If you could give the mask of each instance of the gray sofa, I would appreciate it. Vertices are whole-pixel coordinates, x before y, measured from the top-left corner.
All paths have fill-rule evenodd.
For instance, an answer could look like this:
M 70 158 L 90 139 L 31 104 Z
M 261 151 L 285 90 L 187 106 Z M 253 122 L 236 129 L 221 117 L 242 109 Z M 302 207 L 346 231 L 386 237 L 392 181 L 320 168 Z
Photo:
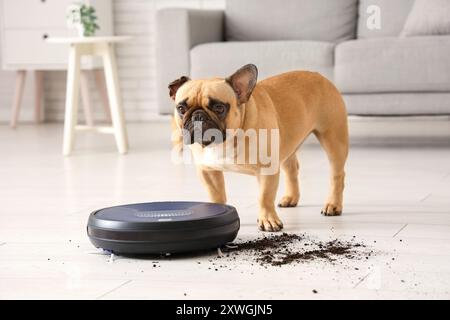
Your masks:
M 157 100 L 160 113 L 167 114 L 173 112 L 173 106 L 168 96 L 167 87 L 168 83 L 181 75 L 187 75 L 193 78 L 224 77 L 247 62 L 258 65 L 260 79 L 290 70 L 307 70 L 319 72 L 334 82 L 344 95 L 349 114 L 360 115 L 427 115 L 450 114 L 450 36 L 428 36 L 404 38 L 398 37 L 415 0 L 232 0 L 226 0 L 226 10 L 198 10 L 175 8 L 159 10 L 157 14 Z M 372 30 L 367 27 L 367 7 L 375 4 L 381 8 L 381 29 Z

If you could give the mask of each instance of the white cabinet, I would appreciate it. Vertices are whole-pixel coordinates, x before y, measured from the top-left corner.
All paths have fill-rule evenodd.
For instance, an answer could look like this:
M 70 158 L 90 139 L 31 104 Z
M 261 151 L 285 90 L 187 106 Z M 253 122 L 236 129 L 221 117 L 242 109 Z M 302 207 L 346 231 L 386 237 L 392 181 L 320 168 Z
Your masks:
M 66 10 L 69 5 L 81 1 L 69 0 L 0 0 L 1 4 L 0 11 L 0 19 L 2 59 L 2 68 L 12 70 L 63 70 L 67 68 L 67 48 L 51 45 L 45 42 L 46 38 L 56 37 L 75 36 L 77 32 L 73 29 L 68 29 L 66 25 Z M 95 34 L 99 36 L 106 36 L 113 35 L 112 0 L 85 0 L 85 2 L 95 7 L 100 28 Z M 92 58 L 83 60 L 83 68 L 98 68 L 98 61 Z

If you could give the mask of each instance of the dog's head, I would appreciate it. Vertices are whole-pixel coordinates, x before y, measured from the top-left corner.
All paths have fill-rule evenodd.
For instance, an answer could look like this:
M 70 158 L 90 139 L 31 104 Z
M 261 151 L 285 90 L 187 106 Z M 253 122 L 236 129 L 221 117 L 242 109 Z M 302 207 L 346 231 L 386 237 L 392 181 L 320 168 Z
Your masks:
M 174 81 L 169 84 L 169 92 L 170 96 L 175 102 L 175 108 L 174 115 L 176 124 L 179 129 L 184 129 L 184 144 L 189 144 L 198 143 L 203 146 L 207 146 L 212 143 L 221 143 L 226 140 L 225 129 L 237 129 L 242 126 L 244 114 L 242 105 L 249 100 L 257 81 L 257 70 L 256 66 L 252 64 L 248 64 L 239 69 L 233 74 L 225 79 L 192 80 L 184 76 Z

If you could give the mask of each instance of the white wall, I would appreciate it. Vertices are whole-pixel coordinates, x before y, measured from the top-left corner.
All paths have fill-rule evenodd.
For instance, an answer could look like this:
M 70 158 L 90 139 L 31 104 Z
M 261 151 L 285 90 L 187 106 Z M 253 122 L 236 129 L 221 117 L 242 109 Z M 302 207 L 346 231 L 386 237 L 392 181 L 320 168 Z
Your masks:
M 154 67 L 156 63 L 154 56 L 154 14 L 158 8 L 177 6 L 201 8 L 223 8 L 225 0 L 113 0 L 114 20 L 115 35 L 132 35 L 134 40 L 125 44 L 121 44 L 116 49 L 125 115 L 128 121 L 145 121 L 158 116 L 155 103 L 155 78 Z M 47 120 L 60 122 L 63 118 L 65 89 L 65 72 L 54 72 L 45 73 L 45 115 Z M 9 121 L 10 112 L 14 88 L 14 73 L 9 71 L 0 71 L 0 122 Z M 31 91 L 32 79 L 31 75 L 27 79 L 26 90 L 21 113 L 21 121 L 30 121 L 32 117 L 32 95 Z M 103 114 L 96 91 L 92 89 L 96 118 L 103 119 Z

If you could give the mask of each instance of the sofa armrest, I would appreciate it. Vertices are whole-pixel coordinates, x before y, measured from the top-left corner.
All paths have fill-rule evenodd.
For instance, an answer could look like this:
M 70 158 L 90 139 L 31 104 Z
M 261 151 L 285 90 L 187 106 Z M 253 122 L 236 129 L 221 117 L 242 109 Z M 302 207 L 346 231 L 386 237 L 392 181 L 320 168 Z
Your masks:
M 201 10 L 177 8 L 168 8 L 157 11 L 156 18 L 156 94 L 159 113 L 164 114 L 172 113 L 173 109 L 173 104 L 169 97 L 167 85 L 173 80 L 183 75 L 189 76 L 190 70 L 190 49 L 195 46 L 202 43 L 215 42 L 224 41 L 223 23 L 224 19 L 224 12 L 220 10 Z

